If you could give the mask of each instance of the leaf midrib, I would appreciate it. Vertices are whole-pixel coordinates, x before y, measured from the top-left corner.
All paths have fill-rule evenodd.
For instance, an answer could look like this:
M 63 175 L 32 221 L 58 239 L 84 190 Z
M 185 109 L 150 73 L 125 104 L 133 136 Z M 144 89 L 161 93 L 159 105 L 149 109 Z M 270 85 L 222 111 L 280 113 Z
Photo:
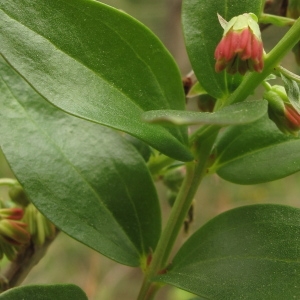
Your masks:
M 102 208 L 106 211 L 107 214 L 111 216 L 112 220 L 117 224 L 119 228 L 125 235 L 128 240 L 135 250 L 137 250 L 138 256 L 140 256 L 138 250 L 129 238 L 126 232 L 122 226 L 117 222 L 116 221 L 111 211 L 107 209 L 107 208 L 103 202 L 100 197 L 89 182 L 88 182 L 78 169 L 71 163 L 64 153 L 45 131 L 41 129 L 38 125 L 31 117 L 27 112 L 27 111 L 24 107 L 20 102 L 4 79 L 0 73 L 0 75 L 3 82 L 4 82 L 12 96 L 19 103 L 28 119 L 49 142 L 52 146 L 58 150 L 65 159 L 65 160 L 71 167 L 87 185 L 88 187 L 96 197 L 94 199 L 98 200 L 97 204 L 101 203 Z M 80 215 L 75 214 L 65 205 L 62 204 L 65 202 L 60 202 L 60 205 L 62 205 L 65 207 L 66 211 L 68 211 L 77 218 L 86 220 Z M 98 233 L 98 230 L 92 225 L 94 224 L 87 223 L 88 226 Z M 109 239 L 109 236 L 105 238 L 110 241 L 116 245 L 119 249 L 119 245 L 117 245 L 114 241 Z
M 25 25 L 21 22 L 13 17 L 2 8 L 3 13 L 7 15 L 8 17 L 37 35 L 41 37 L 48 42 L 59 51 L 68 57 L 72 59 L 94 74 L 109 86 L 113 90 L 120 94 L 126 99 L 130 102 L 134 104 L 137 108 L 143 112 L 145 111 L 141 105 L 131 99 L 124 91 L 119 89 L 113 85 L 112 85 L 110 81 L 106 80 L 103 75 L 90 68 L 85 64 L 74 56 L 70 55 L 59 47 L 46 37 L 29 27 Z M 126 41 L 119 35 L 117 31 L 114 30 L 109 26 L 101 20 L 93 18 L 99 21 L 116 34 L 129 47 L 136 56 L 150 72 L 162 96 L 162 98 L 166 100 L 165 103 L 170 109 L 170 105 L 165 96 L 165 92 L 159 84 L 156 77 L 151 69 L 146 63 Z M 181 138 L 181 142 L 185 141 L 184 140 L 182 131 L 177 129 L 177 133 Z M 91 16 L 87 12 L 79 10 L 87 16 Z M 79 9 L 69 3 L 65 3 L 73 8 Z M 170 134 L 169 131 L 162 127 L 162 129 Z M 58 0 L 63 3 L 65 2 Z M 27 80 L 26 78 L 23 79 Z

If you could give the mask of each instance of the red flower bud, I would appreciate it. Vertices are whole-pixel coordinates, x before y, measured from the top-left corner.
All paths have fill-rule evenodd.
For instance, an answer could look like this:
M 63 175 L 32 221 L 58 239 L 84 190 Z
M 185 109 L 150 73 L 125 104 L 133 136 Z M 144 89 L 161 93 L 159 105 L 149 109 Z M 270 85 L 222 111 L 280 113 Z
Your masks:
M 18 221 L 5 219 L 0 221 L 0 237 L 7 243 L 15 246 L 19 246 L 26 243 L 30 241 L 30 235 L 26 229 L 25 229 L 27 225 L 25 223 Z
M 17 220 L 21 220 L 23 217 L 24 213 L 23 209 L 19 208 L 2 208 L 4 209 L 0 209 L 0 217 L 4 219 Z
M 298 131 L 300 130 L 300 116 L 299 112 L 295 109 L 288 98 L 285 89 L 281 86 L 275 85 L 269 90 L 264 93 L 264 98 L 269 102 L 269 106 L 268 110 L 269 116 L 274 122 L 281 131 L 286 134 L 298 135 Z
M 292 105 L 285 103 L 285 116 L 287 120 L 287 124 L 291 131 L 292 131 L 298 132 L 300 129 L 300 115 L 295 109 Z
M 222 20 L 222 24 L 224 27 L 224 32 L 223 37 L 216 49 L 214 54 L 216 61 L 215 68 L 216 72 L 222 72 L 225 68 L 227 72 L 231 74 L 238 72 L 243 75 L 248 71 L 252 71 L 261 72 L 263 68 L 263 46 L 258 25 L 253 14 L 243 14 L 230 20 L 229 22 L 225 24 L 226 20 Z

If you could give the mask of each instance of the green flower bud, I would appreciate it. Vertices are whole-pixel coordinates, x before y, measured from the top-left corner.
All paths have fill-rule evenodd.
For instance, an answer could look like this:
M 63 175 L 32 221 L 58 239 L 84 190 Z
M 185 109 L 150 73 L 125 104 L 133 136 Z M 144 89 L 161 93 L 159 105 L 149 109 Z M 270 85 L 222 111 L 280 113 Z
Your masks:
M 23 220 L 28 226 L 28 230 L 31 236 L 32 241 L 38 245 L 43 245 L 47 238 L 51 238 L 54 236 L 55 232 L 55 227 L 44 215 L 40 213 L 32 203 L 30 203 L 26 208 Z
M 9 191 L 9 196 L 13 202 L 20 205 L 24 207 L 28 205 L 30 202 L 23 189 L 20 185 L 16 185 L 16 186 L 11 187 Z

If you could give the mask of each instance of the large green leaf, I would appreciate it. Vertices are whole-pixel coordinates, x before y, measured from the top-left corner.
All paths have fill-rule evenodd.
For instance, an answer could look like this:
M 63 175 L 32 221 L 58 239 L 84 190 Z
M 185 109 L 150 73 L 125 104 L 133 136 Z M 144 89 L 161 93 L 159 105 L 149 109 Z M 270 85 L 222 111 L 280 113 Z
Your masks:
M 177 125 L 211 124 L 223 126 L 235 124 L 242 124 L 249 123 L 253 122 L 262 117 L 266 114 L 267 110 L 267 101 L 263 100 L 264 101 L 246 101 L 227 106 L 220 110 L 213 113 L 205 112 L 184 111 L 164 110 L 148 111 L 143 114 L 143 119 L 148 122 L 155 123 L 169 123 Z
M 223 30 L 218 20 L 217 13 L 221 15 L 224 19 L 228 21 L 233 17 L 241 14 L 250 12 L 259 15 L 261 11 L 261 0 L 218 0 L 212 1 L 190 0 L 183 0 L 183 5 L 182 18 L 184 35 L 185 35 L 186 46 L 193 69 L 199 81 L 207 92 L 216 98 L 221 98 L 236 88 L 242 78 L 241 76 L 228 76 L 225 72 L 215 73 L 215 65 L 214 52 L 217 45 L 222 38 Z
M 278 205 L 254 205 L 239 208 L 226 212 L 214 218 L 192 235 L 178 252 L 166 274 L 159 276 L 156 280 L 176 286 L 208 299 L 220 300 L 229 299 L 247 299 L 255 300 L 278 299 L 300 299 L 300 262 L 299 257 L 300 237 L 300 209 Z
M 58 284 L 56 285 L 31 285 L 14 288 L 7 291 L 1 294 L 0 297 L 1 300 L 55 300 L 65 300 L 69 299 L 84 300 L 89 300 L 85 294 L 78 286 L 70 284 Z
M 156 191 L 150 175 L 143 159 L 137 151 L 119 134 L 108 128 L 68 115 L 51 105 L 42 98 L 7 65 L 0 60 L 0 101 L 1 105 L 0 116 L 0 145 L 16 176 L 35 205 L 58 227 L 72 237 L 105 255 L 121 263 L 133 266 L 138 266 L 143 258 L 155 247 L 160 234 L 160 211 Z
M 89 0 L 1 0 L 0 5 L 0 52 L 5 58 L 41 95 L 58 107 L 71 114 L 127 132 L 143 140 L 167 155 L 180 160 L 192 160 L 191 154 L 187 148 L 187 128 L 168 128 L 158 127 L 142 122 L 140 116 L 144 111 L 156 109 L 168 109 L 185 110 L 185 101 L 180 74 L 174 61 L 167 50 L 152 32 L 125 13 L 95 1 Z
M 279 131 L 275 124 L 266 116 L 261 119 L 253 123 L 239 126 L 232 126 L 227 128 L 217 142 L 215 149 L 215 162 L 210 169 L 211 172 L 217 172 L 219 176 L 229 181 L 240 184 L 253 184 L 265 182 L 283 178 L 300 170 L 300 139 L 292 136 L 285 135 Z

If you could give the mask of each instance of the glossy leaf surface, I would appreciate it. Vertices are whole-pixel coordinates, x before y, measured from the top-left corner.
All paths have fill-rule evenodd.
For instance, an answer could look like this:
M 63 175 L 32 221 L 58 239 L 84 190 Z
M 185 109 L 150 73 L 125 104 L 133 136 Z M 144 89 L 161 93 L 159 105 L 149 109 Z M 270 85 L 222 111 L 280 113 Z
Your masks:
M 274 180 L 282 178 L 292 174 L 300 170 L 300 139 L 292 136 L 285 135 L 279 131 L 274 123 L 266 117 L 263 118 L 251 124 L 244 125 L 233 127 L 228 127 L 216 143 L 215 152 L 216 161 L 210 170 L 217 173 L 221 177 L 229 181 L 240 184 L 255 184 Z
M 188 54 L 194 71 L 200 83 L 208 93 L 216 98 L 222 98 L 237 87 L 242 79 L 241 75 L 231 76 L 227 75 L 224 71 L 220 73 L 215 73 L 215 65 L 214 52 L 217 45 L 222 38 L 223 30 L 218 20 L 217 13 L 221 15 L 227 22 L 232 18 L 241 14 L 251 12 L 259 16 L 261 8 L 261 0 L 247 0 L 243 1 L 237 0 L 222 0 L 210 1 L 188 0 L 184 0 L 182 15 L 183 28 Z
M 13 288 L 1 294 L 0 297 L 1 300 L 34 300 L 65 300 L 69 299 L 84 300 L 89 300 L 85 294 L 78 286 L 70 284 L 63 285 L 61 284 L 56 285 L 31 285 Z
M 143 159 L 134 148 L 121 135 L 110 129 L 69 115 L 51 105 L 42 98 L 7 65 L 1 61 L 0 68 L 0 94 L 1 108 L 0 137 L 1 147 L 14 173 L 35 205 L 58 227 L 72 237 L 114 260 L 127 265 L 138 266 L 141 260 L 150 250 L 155 248 L 160 232 L 160 211 L 156 191 L 150 175 Z
M 171 128 L 155 127 L 141 121 L 140 115 L 145 111 L 156 109 L 166 109 L 185 110 L 185 101 L 180 74 L 174 61 L 167 50 L 152 32 L 124 12 L 92 0 L 3 0 L 0 4 L 0 52 L 11 65 L 43 96 L 54 105 L 71 114 L 127 132 L 143 140 L 160 151 L 178 160 L 192 160 L 191 154 L 187 148 L 187 128 Z
M 300 210 L 292 207 L 277 205 L 251 205 L 228 211 L 214 218 L 192 235 L 178 252 L 166 274 L 159 276 L 156 280 L 173 285 L 199 295 L 206 299 L 222 300 L 227 299 L 249 299 L 254 300 L 277 299 L 298 299 L 300 295 L 300 289 L 299 285 L 300 277 L 299 249 L 300 245 Z
M 204 112 L 184 111 L 171 111 L 163 110 L 153 111 L 149 111 L 143 114 L 143 119 L 148 122 L 155 123 L 169 123 L 177 125 L 209 124 L 214 124 L 222 126 L 237 124 L 241 124 L 250 123 L 255 121 L 265 115 L 267 111 L 267 101 L 250 101 L 242 102 L 225 107 L 222 109 L 213 113 Z

